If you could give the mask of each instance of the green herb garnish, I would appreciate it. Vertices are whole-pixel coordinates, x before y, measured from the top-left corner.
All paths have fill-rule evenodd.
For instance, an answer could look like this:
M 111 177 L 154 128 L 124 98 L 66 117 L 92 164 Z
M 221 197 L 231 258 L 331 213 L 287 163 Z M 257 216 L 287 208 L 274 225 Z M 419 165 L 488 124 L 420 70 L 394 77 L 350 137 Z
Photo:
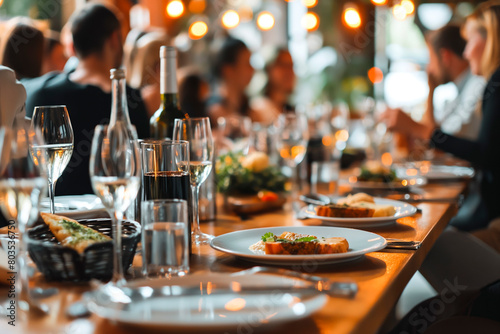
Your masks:
M 271 232 L 267 232 L 269 233 L 266 233 L 261 237 L 262 241 L 267 242 L 273 242 L 275 241 L 275 237 L 273 233 Z

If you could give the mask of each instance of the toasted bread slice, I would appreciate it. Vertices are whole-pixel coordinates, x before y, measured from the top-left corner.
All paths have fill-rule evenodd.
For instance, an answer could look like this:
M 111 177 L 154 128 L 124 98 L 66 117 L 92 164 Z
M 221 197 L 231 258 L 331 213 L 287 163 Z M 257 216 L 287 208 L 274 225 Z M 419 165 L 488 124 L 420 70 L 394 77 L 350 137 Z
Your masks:
M 375 203 L 373 197 L 365 193 L 357 193 L 353 195 L 349 194 L 347 197 L 341 198 L 336 202 L 337 204 L 342 205 L 346 204 L 348 205 L 352 205 L 356 203 L 362 202 L 366 202 Z
M 341 237 L 333 237 L 329 238 L 321 239 L 317 241 L 303 242 L 265 242 L 264 245 L 266 254 L 275 255 L 298 255 L 319 254 L 323 254 L 344 253 L 348 251 L 349 245 L 346 239 Z
M 368 202 L 359 202 L 352 205 L 352 207 L 373 209 L 374 210 L 373 217 L 388 217 L 393 216 L 396 212 L 394 206 L 390 205 L 386 205 L 376 204 Z
M 349 205 L 328 204 L 330 205 L 320 206 L 316 207 L 316 212 L 318 216 L 331 217 L 351 218 L 355 218 L 372 217 L 375 211 L 373 208 L 361 207 L 347 206 Z
M 81 253 L 90 245 L 99 242 L 111 240 L 111 238 L 91 228 L 85 226 L 72 219 L 62 216 L 46 213 L 40 213 L 42 218 L 56 238 L 63 246 L 67 246 L 76 250 L 77 252 Z

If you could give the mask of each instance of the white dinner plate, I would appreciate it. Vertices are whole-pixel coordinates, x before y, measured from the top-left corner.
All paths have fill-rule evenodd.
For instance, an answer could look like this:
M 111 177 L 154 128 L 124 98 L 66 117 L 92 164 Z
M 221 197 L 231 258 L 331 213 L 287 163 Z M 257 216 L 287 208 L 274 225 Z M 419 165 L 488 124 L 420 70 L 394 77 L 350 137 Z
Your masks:
M 301 213 L 302 214 L 309 218 L 321 219 L 325 223 L 333 226 L 362 228 L 365 227 L 374 227 L 388 225 L 395 223 L 397 219 L 398 219 L 414 215 L 417 211 L 416 207 L 407 203 L 399 201 L 375 197 L 374 200 L 376 204 L 394 206 L 396 212 L 393 216 L 381 217 L 346 218 L 340 217 L 331 217 L 317 216 L 314 206 L 310 206 L 302 208 Z M 339 198 L 334 198 L 334 202 Z
M 212 273 L 205 272 L 183 277 L 174 277 L 168 280 L 164 279 L 131 281 L 126 284 L 122 291 L 114 291 L 102 287 L 84 295 L 84 301 L 91 312 L 109 320 L 145 329 L 168 329 L 172 332 L 195 330 L 200 333 L 207 330 L 236 329 L 240 326 L 249 326 L 254 329 L 263 326 L 307 317 L 322 307 L 328 301 L 325 294 L 310 292 L 306 293 L 294 292 L 289 288 L 305 285 L 304 281 L 275 275 L 259 274 L 240 276 L 232 276 L 228 274 Z M 277 286 L 276 290 L 248 294 L 232 292 L 227 290 L 222 293 L 209 293 L 223 286 L 260 287 L 268 287 Z M 182 292 L 189 289 L 190 293 Z M 283 291 L 278 290 L 283 287 Z
M 294 226 L 278 227 L 261 228 L 232 232 L 213 238 L 210 244 L 214 249 L 243 258 L 243 259 L 259 263 L 283 265 L 291 265 L 309 263 L 325 264 L 342 262 L 354 260 L 363 256 L 364 254 L 382 249 L 386 246 L 386 240 L 382 237 L 373 233 L 359 230 L 335 227 L 313 226 L 306 226 L 302 227 Z M 319 238 L 340 237 L 345 237 L 349 245 L 349 250 L 345 253 L 308 255 L 275 255 L 257 254 L 251 251 L 249 247 L 260 240 L 265 233 L 270 232 L 279 235 L 286 231 L 290 232 L 313 235 Z
M 98 214 L 107 213 L 100 199 L 96 195 L 90 194 L 83 195 L 55 196 L 55 208 L 56 214 L 69 217 L 73 217 L 77 216 L 82 218 L 87 217 L 94 217 Z M 40 205 L 40 211 L 45 212 L 50 212 L 50 198 L 42 198 Z

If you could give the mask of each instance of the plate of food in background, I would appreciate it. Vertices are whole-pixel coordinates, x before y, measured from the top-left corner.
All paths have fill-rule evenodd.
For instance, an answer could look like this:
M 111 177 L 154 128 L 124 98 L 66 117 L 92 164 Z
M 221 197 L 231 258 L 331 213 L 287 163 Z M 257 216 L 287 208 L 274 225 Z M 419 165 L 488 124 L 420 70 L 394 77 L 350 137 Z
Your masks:
M 380 190 L 403 190 L 415 186 L 421 186 L 426 184 L 427 182 L 426 178 L 419 174 L 411 175 L 404 173 L 399 169 L 388 167 L 377 161 L 370 161 L 361 167 L 359 173 L 348 178 L 348 182 L 353 189 Z
M 414 215 L 417 211 L 417 208 L 407 203 L 399 201 L 382 198 L 373 197 L 364 193 L 359 193 L 345 197 L 336 197 L 330 204 L 315 206 L 302 207 L 301 214 L 308 218 L 313 218 L 320 219 L 326 224 L 334 226 L 363 228 L 366 227 L 374 227 L 394 224 L 398 219 Z

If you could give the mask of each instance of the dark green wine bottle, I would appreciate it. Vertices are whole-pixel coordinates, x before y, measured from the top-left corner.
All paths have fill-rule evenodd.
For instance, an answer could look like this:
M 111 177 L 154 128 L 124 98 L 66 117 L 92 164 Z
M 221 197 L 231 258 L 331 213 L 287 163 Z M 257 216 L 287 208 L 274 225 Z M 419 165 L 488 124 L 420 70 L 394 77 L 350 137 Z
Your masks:
M 160 49 L 160 82 L 161 104 L 159 108 L 151 118 L 150 123 L 151 137 L 157 139 L 172 138 L 173 132 L 174 121 L 177 117 L 181 119 L 189 117 L 180 111 L 176 73 L 177 61 L 176 49 L 172 46 L 162 46 Z

